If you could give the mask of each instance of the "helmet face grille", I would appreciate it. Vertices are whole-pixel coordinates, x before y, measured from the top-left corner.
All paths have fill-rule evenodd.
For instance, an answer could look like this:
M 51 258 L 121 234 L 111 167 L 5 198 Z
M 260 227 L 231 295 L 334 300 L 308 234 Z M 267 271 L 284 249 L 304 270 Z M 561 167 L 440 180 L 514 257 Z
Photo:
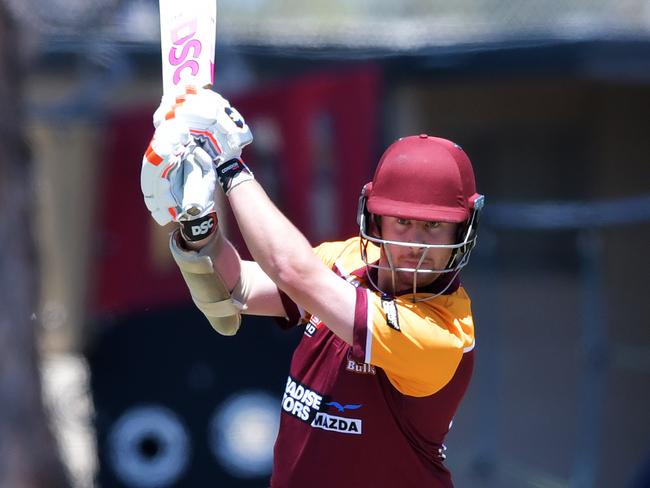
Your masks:
M 412 273 L 412 289 L 413 301 L 422 301 L 432 299 L 446 292 L 460 272 L 468 264 L 472 249 L 476 243 L 477 226 L 482 206 L 473 210 L 471 218 L 459 230 L 459 241 L 454 244 L 427 244 L 388 240 L 372 234 L 369 229 L 369 221 L 373 215 L 368 212 L 363 199 L 358 218 L 359 222 L 361 255 L 362 260 L 368 271 L 367 275 L 373 288 L 384 294 L 393 295 L 395 291 L 395 273 Z M 414 268 L 397 267 L 393 265 L 389 250 L 386 244 L 420 249 L 422 253 L 418 266 Z M 426 258 L 427 252 L 432 249 L 452 249 L 452 255 L 446 267 L 441 269 L 427 268 L 420 267 Z M 440 275 L 435 280 L 441 279 L 441 276 L 446 276 L 446 286 L 435 293 L 423 293 L 417 288 L 418 276 Z M 371 269 L 390 273 L 393 284 L 393 290 L 382 289 L 372 278 Z M 378 262 L 369 262 L 367 248 L 371 242 L 376 245 L 386 254 L 388 265 L 383 265 Z

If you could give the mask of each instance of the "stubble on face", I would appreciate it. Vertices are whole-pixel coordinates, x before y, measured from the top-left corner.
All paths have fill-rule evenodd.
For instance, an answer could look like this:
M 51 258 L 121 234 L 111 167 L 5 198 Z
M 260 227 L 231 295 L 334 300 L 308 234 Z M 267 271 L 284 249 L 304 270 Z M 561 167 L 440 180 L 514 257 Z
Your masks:
M 406 268 L 427 270 L 428 269 L 444 269 L 451 255 L 451 250 L 445 249 L 431 249 L 425 250 L 419 249 L 417 254 L 413 253 L 413 248 L 407 248 L 400 246 L 395 246 L 385 245 L 386 247 L 391 246 L 388 252 L 392 252 L 391 261 L 395 268 Z M 394 293 L 405 291 L 412 291 L 414 284 L 414 272 L 410 271 L 395 271 L 395 286 Z M 419 288 L 431 285 L 442 273 L 426 272 L 420 272 L 416 274 L 416 287 Z M 391 271 L 386 270 L 384 280 L 392 290 L 393 279 L 391 275 Z M 382 256 L 383 263 L 380 263 L 386 267 L 390 267 L 385 249 Z M 418 263 L 423 253 L 427 253 L 421 264 Z M 430 255 L 435 253 L 435 257 Z M 396 251 L 395 248 L 401 248 Z
M 448 245 L 455 243 L 458 224 L 440 223 L 433 228 L 422 221 L 406 221 L 406 224 L 398 219 L 385 216 L 382 220 L 382 235 L 384 239 L 405 242 L 418 242 L 423 244 Z M 391 263 L 394 268 L 404 268 L 438 270 L 444 269 L 449 261 L 453 251 L 448 248 L 430 248 L 401 246 L 392 244 L 383 244 L 380 264 L 384 267 L 389 268 Z M 406 271 L 397 271 L 393 273 L 387 269 L 382 269 L 379 278 L 383 289 L 390 289 L 394 293 L 412 291 L 414 284 L 414 272 Z M 442 273 L 431 273 L 417 273 L 416 287 L 425 287 L 433 283 Z

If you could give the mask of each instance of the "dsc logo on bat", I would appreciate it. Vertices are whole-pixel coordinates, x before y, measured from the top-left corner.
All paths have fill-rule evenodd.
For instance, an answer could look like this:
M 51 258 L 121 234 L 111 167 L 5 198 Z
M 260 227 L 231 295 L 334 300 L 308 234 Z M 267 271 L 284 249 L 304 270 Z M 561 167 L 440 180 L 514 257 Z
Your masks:
M 171 32 L 171 36 L 173 45 L 168 54 L 168 60 L 172 66 L 177 66 L 173 75 L 173 80 L 174 84 L 179 84 L 183 70 L 189 69 L 193 77 L 198 74 L 200 67 L 198 60 L 203 48 L 201 41 L 196 38 L 197 30 L 197 19 L 193 18 L 175 27 Z

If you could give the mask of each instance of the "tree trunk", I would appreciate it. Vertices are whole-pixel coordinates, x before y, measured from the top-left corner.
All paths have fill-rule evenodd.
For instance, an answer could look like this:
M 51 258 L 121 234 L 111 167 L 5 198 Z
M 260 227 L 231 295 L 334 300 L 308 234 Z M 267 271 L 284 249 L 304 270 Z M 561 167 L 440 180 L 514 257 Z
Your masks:
M 0 0 L 0 125 L 0 487 L 21 488 L 56 488 L 68 486 L 56 445 L 50 431 L 41 396 L 38 350 L 36 345 L 38 281 L 38 262 L 33 239 L 34 205 L 35 195 L 28 147 L 22 134 L 24 120 L 21 107 L 22 67 L 20 59 L 21 45 L 18 39 L 18 30 L 3 0 Z

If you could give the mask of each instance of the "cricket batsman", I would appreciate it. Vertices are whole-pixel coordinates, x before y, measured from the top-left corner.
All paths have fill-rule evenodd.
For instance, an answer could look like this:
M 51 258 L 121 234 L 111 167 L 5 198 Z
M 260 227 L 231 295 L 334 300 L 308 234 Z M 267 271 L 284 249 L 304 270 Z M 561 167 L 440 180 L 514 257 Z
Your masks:
M 239 113 L 222 97 L 209 89 L 190 89 L 173 104 L 163 102 L 154 115 L 155 134 L 142 162 L 141 184 L 147 208 L 161 226 L 175 220 L 180 226 L 171 234 L 170 247 L 194 301 L 215 330 L 226 336 L 238 333 L 242 314 L 273 316 L 286 327 L 304 326 L 304 336 L 294 352 L 281 405 L 281 418 L 270 485 L 274 488 L 375 488 L 379 487 L 452 488 L 452 478 L 445 464 L 445 437 L 470 380 L 474 362 L 474 326 L 469 298 L 458 277 L 473 249 L 484 197 L 477 193 L 471 161 L 458 144 L 425 134 L 401 138 L 388 147 L 380 159 L 372 181 L 362 187 L 357 215 L 360 234 L 342 242 L 325 242 L 314 248 L 294 225 L 277 209 L 241 158 L 241 149 L 252 141 L 251 131 Z M 219 229 L 214 200 L 216 187 L 224 192 L 254 261 L 244 261 Z

